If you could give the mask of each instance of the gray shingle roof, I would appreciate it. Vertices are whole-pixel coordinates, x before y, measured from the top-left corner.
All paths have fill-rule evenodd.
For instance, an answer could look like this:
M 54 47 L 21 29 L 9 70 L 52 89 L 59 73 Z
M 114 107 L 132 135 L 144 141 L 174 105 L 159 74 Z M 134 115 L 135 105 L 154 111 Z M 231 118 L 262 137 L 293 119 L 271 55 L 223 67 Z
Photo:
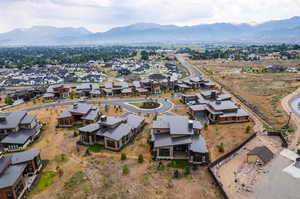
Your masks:
M 108 129 L 108 130 L 104 132 L 103 136 L 110 138 L 114 140 L 119 140 L 124 136 L 128 135 L 131 132 L 132 128 L 131 126 L 123 123 L 121 124 L 117 127 L 112 129 Z
M 190 150 L 197 153 L 207 153 L 208 151 L 207 146 L 205 140 L 202 135 L 200 135 L 196 134 L 192 136 L 192 144 L 190 146 L 189 150 Z
M 12 129 L 17 127 L 26 114 L 26 112 L 24 111 L 16 111 L 12 112 L 1 112 L 0 114 L 0 118 L 4 118 L 0 120 L 0 129 Z
M 37 149 L 33 150 L 30 150 L 22 152 L 21 152 L 11 155 L 11 164 L 13 164 L 13 165 L 22 163 L 27 162 L 34 159 L 36 157 L 41 153 L 41 150 Z
M 219 103 L 215 101 L 214 102 L 210 102 L 209 104 L 215 111 L 219 111 L 231 109 L 238 109 L 238 108 L 235 104 L 235 103 L 229 100 L 225 101 L 219 101 Z
M 22 119 L 21 124 L 31 124 L 33 120 L 37 119 L 36 118 L 36 115 L 25 114 L 27 115 Z
M 28 164 L 19 164 L 21 165 L 16 165 L 10 166 L 6 169 L 0 177 L 0 188 L 10 187 L 10 186 L 14 185 L 14 184 L 19 177 L 21 176 L 27 165 Z
M 41 127 L 38 123 L 35 128 L 31 129 L 22 129 L 17 132 L 14 132 L 9 134 L 0 141 L 0 143 L 4 144 L 19 144 L 23 145 L 24 144 L 33 136 L 37 133 L 37 129 Z
M 172 146 L 177 145 L 190 144 L 192 143 L 192 139 L 191 136 L 184 136 L 173 138 L 170 134 L 166 133 L 161 133 L 163 134 L 158 134 L 154 135 L 154 147 L 156 148 L 161 147 Z

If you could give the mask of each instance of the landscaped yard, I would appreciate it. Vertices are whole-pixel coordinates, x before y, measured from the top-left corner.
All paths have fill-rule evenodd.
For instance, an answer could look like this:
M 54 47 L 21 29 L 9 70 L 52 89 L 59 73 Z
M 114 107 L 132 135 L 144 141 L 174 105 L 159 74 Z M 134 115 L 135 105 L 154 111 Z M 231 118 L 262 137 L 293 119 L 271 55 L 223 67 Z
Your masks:
M 54 183 L 54 178 L 58 175 L 55 172 L 51 171 L 45 171 L 44 173 L 43 171 L 40 177 L 39 181 L 36 187 L 35 187 L 31 193 L 32 194 L 34 194 L 44 190 L 48 187 Z

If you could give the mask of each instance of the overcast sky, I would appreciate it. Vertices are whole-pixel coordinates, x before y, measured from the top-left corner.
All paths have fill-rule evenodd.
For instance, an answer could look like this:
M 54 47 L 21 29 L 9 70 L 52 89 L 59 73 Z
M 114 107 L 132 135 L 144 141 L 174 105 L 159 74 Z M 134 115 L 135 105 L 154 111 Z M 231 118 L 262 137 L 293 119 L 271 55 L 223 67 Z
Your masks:
M 84 27 L 93 32 L 102 32 L 116 26 L 121 26 L 141 22 L 165 24 L 186 25 L 204 24 L 218 22 L 245 23 L 259 23 L 270 20 L 282 19 L 300 15 L 300 0 L 0 0 L 0 32 L 6 32 L 16 28 L 26 28 L 37 25 L 44 25 L 62 27 Z

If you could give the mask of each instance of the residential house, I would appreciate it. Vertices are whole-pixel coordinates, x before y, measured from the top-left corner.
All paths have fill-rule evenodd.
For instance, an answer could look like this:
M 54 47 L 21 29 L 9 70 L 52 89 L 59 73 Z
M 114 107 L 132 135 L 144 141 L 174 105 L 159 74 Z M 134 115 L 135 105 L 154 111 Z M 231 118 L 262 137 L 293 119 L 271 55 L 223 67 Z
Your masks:
M 44 99 L 46 100 L 61 99 L 68 98 L 70 94 L 71 88 L 68 86 L 64 84 L 59 84 L 57 85 L 52 85 L 48 87 L 47 91 L 43 96 Z
M 27 151 L 21 152 L 11 155 L 5 156 L 0 156 L 0 199 L 20 199 L 25 197 L 26 192 L 31 190 L 33 185 L 37 178 L 43 166 L 42 161 L 40 157 L 40 150 L 31 150 Z
M 99 84 L 93 83 L 83 83 L 85 84 L 78 85 L 76 88 L 76 94 L 81 97 L 100 97 L 101 95 L 101 93 Z
M 129 114 L 125 116 L 115 117 L 111 117 L 102 115 L 99 121 L 88 125 L 79 129 L 80 135 L 80 139 L 81 143 L 88 145 L 101 144 L 107 149 L 115 151 L 119 151 L 135 137 L 142 129 L 144 125 L 145 118 L 133 114 Z
M 87 125 L 96 122 L 101 114 L 98 107 L 95 107 L 89 104 L 81 103 L 76 103 L 71 106 L 71 107 L 64 111 L 57 117 L 58 123 L 58 127 L 71 127 L 76 124 L 80 124 Z
M 156 121 L 153 121 L 151 133 L 151 144 L 152 152 L 155 158 L 161 160 L 165 159 L 170 160 L 177 159 L 190 160 L 188 161 L 195 164 L 206 165 L 209 161 L 209 156 L 207 146 L 205 141 L 201 133 L 203 127 L 200 121 L 192 120 L 185 116 L 159 116 Z
M 15 111 L 13 112 L 0 112 L 0 149 L 7 151 L 17 151 L 22 150 L 25 148 L 39 136 L 42 126 L 36 118 L 36 115 L 31 115 L 24 111 Z

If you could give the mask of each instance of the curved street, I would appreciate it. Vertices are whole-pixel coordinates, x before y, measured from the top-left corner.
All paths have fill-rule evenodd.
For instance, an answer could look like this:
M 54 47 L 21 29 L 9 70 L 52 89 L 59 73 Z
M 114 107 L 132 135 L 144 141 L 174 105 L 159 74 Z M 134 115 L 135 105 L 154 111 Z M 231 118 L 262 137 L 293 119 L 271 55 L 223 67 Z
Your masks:
M 135 113 L 149 114 L 162 113 L 166 112 L 173 108 L 173 104 L 167 99 L 158 99 L 158 103 L 162 104 L 159 108 L 146 110 L 148 109 L 140 109 L 137 107 L 128 104 L 128 103 L 133 102 L 142 102 L 146 100 L 142 98 L 138 98 L 140 99 L 116 99 L 108 100 L 92 101 L 88 101 L 84 102 L 84 103 L 93 104 L 105 104 L 118 105 L 130 112 Z M 48 108 L 52 107 L 63 106 L 71 105 L 75 103 L 82 103 L 77 101 L 75 102 L 64 102 L 48 104 L 30 107 L 22 110 L 27 111 L 31 111 Z

